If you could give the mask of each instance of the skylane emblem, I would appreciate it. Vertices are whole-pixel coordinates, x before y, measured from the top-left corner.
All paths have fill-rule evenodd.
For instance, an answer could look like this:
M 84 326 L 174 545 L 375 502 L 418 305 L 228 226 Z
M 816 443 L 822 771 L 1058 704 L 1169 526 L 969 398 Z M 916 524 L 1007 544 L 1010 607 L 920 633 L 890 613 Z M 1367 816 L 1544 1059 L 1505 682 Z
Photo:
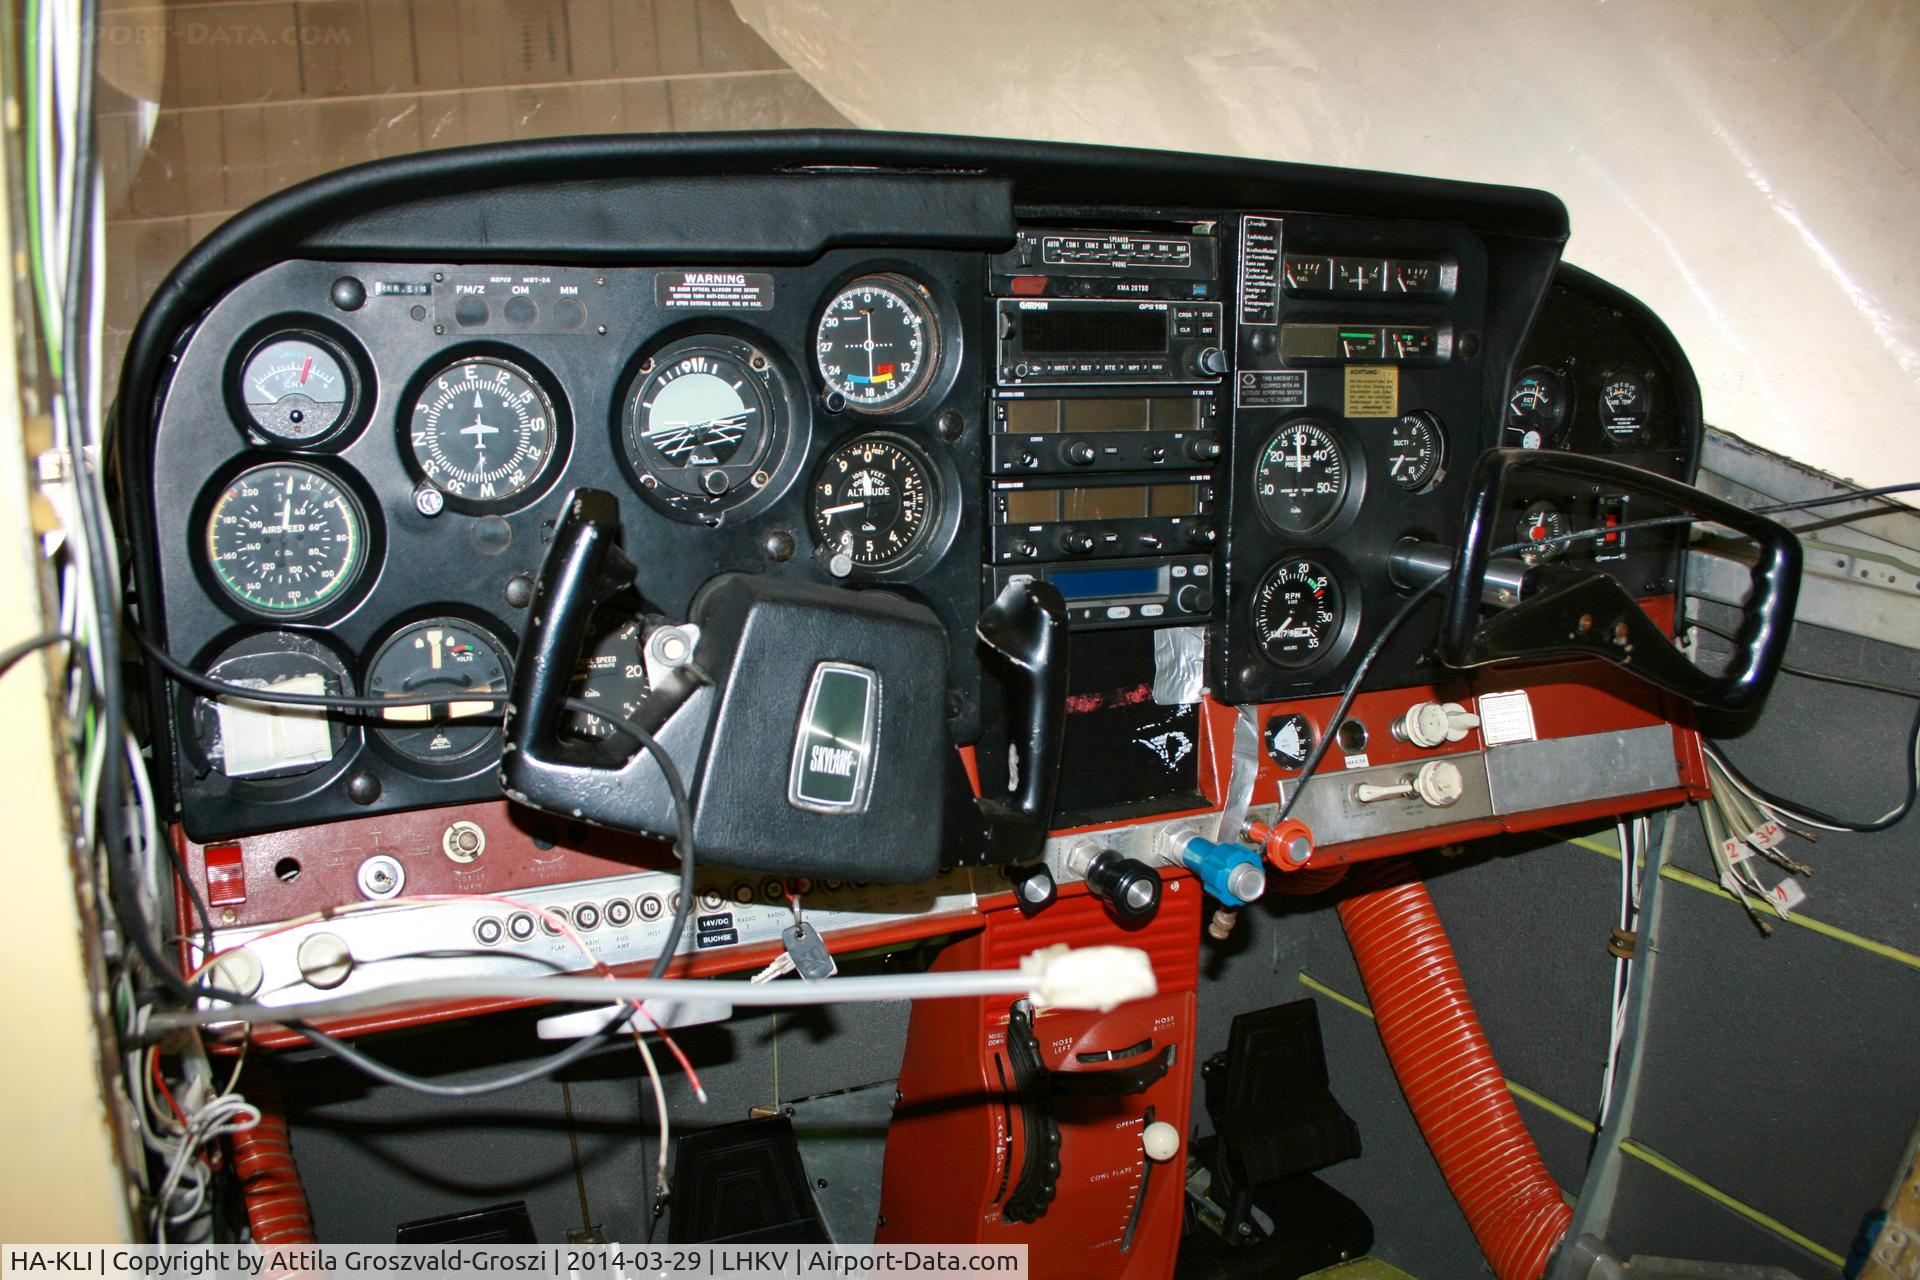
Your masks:
M 871 761 L 880 685 L 874 671 L 848 664 L 823 661 L 814 670 L 796 736 L 790 776 L 789 801 L 794 807 L 825 813 L 855 812 L 865 809 L 872 772 Z

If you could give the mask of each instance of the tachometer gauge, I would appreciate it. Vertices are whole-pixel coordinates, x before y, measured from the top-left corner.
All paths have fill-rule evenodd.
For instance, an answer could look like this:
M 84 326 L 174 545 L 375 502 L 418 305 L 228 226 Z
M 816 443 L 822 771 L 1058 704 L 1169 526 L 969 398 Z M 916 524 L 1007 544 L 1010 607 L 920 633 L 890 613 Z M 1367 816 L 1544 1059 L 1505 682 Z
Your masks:
M 1638 373 L 1622 370 L 1609 370 L 1603 376 L 1598 408 L 1601 423 L 1612 445 L 1620 449 L 1636 449 L 1644 446 L 1648 436 L 1650 398 L 1645 378 Z
M 499 357 L 477 357 L 448 365 L 427 379 L 413 407 L 410 424 L 411 457 L 422 476 L 449 497 L 480 505 L 505 502 L 528 490 L 539 479 L 557 450 L 554 404 L 529 371 Z
M 412 761 L 429 764 L 464 760 L 496 745 L 500 735 L 503 704 L 494 699 L 509 689 L 509 663 L 501 644 L 483 628 L 459 619 L 444 617 L 412 623 L 384 642 L 369 666 L 366 683 L 369 697 L 399 699 L 433 697 L 432 704 L 390 707 L 378 713 L 376 734 L 387 746 Z
M 835 448 L 822 463 L 809 495 L 809 517 L 816 541 L 829 555 L 844 554 L 853 565 L 867 570 L 894 567 L 909 557 L 930 531 L 934 488 L 932 469 L 913 444 L 899 437 L 877 434 L 862 437 Z
M 1389 475 L 1397 486 L 1408 492 L 1420 492 L 1430 488 L 1442 475 L 1445 459 L 1445 435 L 1438 421 L 1428 412 L 1412 412 L 1400 417 L 1389 434 Z
M 1570 532 L 1567 516 L 1557 504 L 1546 500 L 1536 500 L 1526 507 L 1519 521 L 1516 540 L 1523 543 L 1550 543 L 1535 549 L 1522 550 L 1521 555 L 1526 564 L 1534 564 L 1555 558 L 1565 550 L 1567 544 L 1549 542 Z
M 1544 366 L 1535 365 L 1522 371 L 1510 389 L 1506 426 L 1507 444 L 1530 449 L 1557 447 L 1564 441 L 1564 431 L 1568 423 L 1569 398 L 1565 382 L 1559 374 Z
M 762 352 L 740 338 L 704 334 L 671 343 L 646 362 L 626 404 L 624 440 L 628 456 L 643 487 L 670 506 L 697 511 L 722 507 L 766 485 L 771 477 L 763 466 L 785 427 L 781 417 L 782 398 L 772 364 Z
M 343 597 L 360 573 L 366 556 L 367 524 L 359 504 L 344 485 L 316 467 L 295 463 L 274 463 L 253 467 L 241 473 L 218 495 L 206 520 L 204 546 L 212 576 L 231 599 L 250 612 L 270 617 L 294 617 L 312 613 Z
M 231 778 L 268 781 L 307 774 L 332 760 L 347 742 L 348 724 L 322 709 L 249 702 L 239 697 L 194 697 L 190 719 L 195 743 L 208 765 Z M 251 688 L 306 695 L 355 696 L 354 682 L 344 663 L 320 640 L 291 631 L 267 631 L 246 636 L 221 651 L 203 670 L 214 679 Z
M 849 407 L 866 413 L 903 409 L 923 393 L 931 379 L 938 356 L 938 326 L 922 287 L 901 276 L 877 275 L 853 280 L 827 304 L 816 331 L 816 363 L 828 388 L 844 397 Z
M 611 713 L 627 719 L 635 718 L 650 689 L 643 653 L 643 624 L 637 616 L 619 609 L 604 606 L 591 617 L 580 660 L 573 678 L 570 696 L 605 707 Z M 615 733 L 615 726 L 607 720 L 571 710 L 561 723 L 561 735 L 582 741 L 606 739 Z
M 1337 514 L 1347 490 L 1346 454 L 1331 430 L 1317 422 L 1303 419 L 1285 424 L 1276 431 L 1258 457 L 1253 478 L 1258 509 L 1275 528 L 1288 533 L 1309 533 L 1323 526 Z
M 349 420 L 358 397 L 353 365 L 333 342 L 306 331 L 289 331 L 271 336 L 252 348 L 238 374 L 239 396 L 252 425 L 272 440 L 301 446 L 319 441 Z
M 1283 561 L 1270 568 L 1257 587 L 1251 605 L 1254 634 L 1264 655 L 1277 666 L 1301 668 L 1318 660 L 1331 650 L 1340 632 L 1345 613 L 1341 590 L 1331 571 L 1317 561 L 1302 558 Z

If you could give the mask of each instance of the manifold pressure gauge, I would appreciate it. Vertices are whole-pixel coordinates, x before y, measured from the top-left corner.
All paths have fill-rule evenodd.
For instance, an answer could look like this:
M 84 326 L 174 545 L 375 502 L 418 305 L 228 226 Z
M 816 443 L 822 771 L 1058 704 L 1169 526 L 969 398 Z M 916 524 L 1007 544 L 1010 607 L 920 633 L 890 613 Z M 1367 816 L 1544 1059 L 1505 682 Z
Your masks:
M 874 570 L 891 568 L 907 560 L 924 541 L 930 529 L 935 487 L 930 466 L 915 446 L 903 438 L 878 434 L 860 437 L 833 450 L 822 463 L 810 492 L 809 515 L 817 545 L 829 559 L 843 555 L 852 566 Z

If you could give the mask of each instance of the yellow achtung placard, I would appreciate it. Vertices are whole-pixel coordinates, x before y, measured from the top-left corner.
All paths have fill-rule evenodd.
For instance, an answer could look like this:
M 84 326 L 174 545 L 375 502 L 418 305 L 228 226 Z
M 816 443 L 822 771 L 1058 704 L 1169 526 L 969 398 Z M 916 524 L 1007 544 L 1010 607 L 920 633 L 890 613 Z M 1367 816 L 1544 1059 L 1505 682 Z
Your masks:
M 1345 368 L 1344 399 L 1344 416 L 1351 418 L 1390 418 L 1398 416 L 1398 367 L 1391 365 L 1350 365 Z

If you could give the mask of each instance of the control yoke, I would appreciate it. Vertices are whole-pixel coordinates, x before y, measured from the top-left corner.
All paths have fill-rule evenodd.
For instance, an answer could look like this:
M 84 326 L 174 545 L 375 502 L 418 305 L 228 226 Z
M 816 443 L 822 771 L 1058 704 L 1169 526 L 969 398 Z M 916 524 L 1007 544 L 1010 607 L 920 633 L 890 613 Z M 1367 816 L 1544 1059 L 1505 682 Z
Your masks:
M 1456 668 L 1547 656 L 1599 657 L 1622 666 L 1648 682 L 1706 708 L 1738 712 L 1763 699 L 1778 670 L 1794 614 L 1803 556 L 1795 535 L 1781 524 L 1676 480 L 1608 459 L 1516 449 L 1489 450 L 1481 459 L 1453 559 L 1439 644 L 1440 658 Z M 1751 538 L 1758 549 L 1733 655 L 1723 673 L 1712 674 L 1686 659 L 1613 576 L 1565 557 L 1527 567 L 1492 557 L 1501 530 L 1512 527 L 1502 500 L 1511 481 L 1537 477 L 1562 478 L 1594 484 L 1609 492 L 1647 498 L 1678 513 L 1732 528 Z M 1483 617 L 1482 599 L 1518 602 Z
M 997 696 L 1024 767 L 976 797 L 947 726 L 947 633 L 930 609 L 892 594 L 731 572 L 712 579 L 695 596 L 688 614 L 699 636 L 688 659 L 658 679 L 631 719 L 672 759 L 692 799 L 694 840 L 702 859 L 745 870 L 887 882 L 926 881 L 943 866 L 1036 860 L 1051 822 L 1064 729 L 1068 637 L 1065 606 L 1056 588 L 1043 582 L 1011 583 L 983 613 L 976 627 L 989 693 Z M 507 705 L 501 779 L 510 800 L 613 830 L 671 838 L 676 830 L 675 806 L 656 758 L 620 732 L 605 742 L 571 743 L 560 732 L 592 613 L 599 602 L 634 585 L 635 565 L 621 548 L 618 501 L 605 491 L 581 489 L 572 494 L 537 583 Z

